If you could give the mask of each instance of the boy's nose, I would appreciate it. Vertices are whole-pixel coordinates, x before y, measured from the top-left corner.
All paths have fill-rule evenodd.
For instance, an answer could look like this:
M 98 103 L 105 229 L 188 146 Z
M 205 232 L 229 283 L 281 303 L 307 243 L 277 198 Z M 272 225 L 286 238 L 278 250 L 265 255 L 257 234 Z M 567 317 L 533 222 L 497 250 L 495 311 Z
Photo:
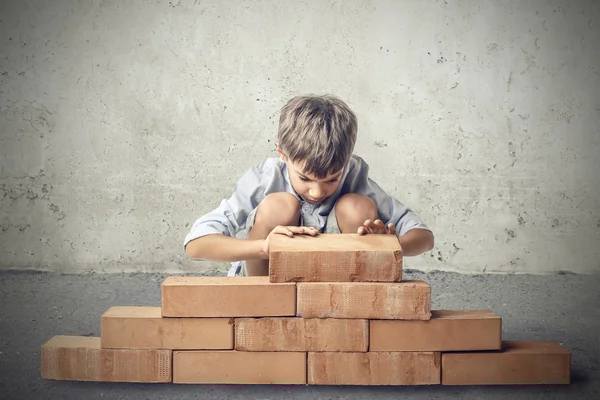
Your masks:
M 323 195 L 324 192 L 323 191 L 320 187 L 314 187 L 309 193 L 312 198 L 316 199 L 320 199 Z

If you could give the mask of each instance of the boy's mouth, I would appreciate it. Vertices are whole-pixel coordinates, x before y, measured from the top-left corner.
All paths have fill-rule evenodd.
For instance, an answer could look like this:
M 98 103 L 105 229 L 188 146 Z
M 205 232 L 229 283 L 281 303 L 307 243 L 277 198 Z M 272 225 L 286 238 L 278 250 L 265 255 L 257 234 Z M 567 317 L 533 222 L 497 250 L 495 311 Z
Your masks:
M 316 199 L 310 198 L 306 198 L 305 200 L 310 203 L 313 204 L 318 204 L 324 201 L 326 199 L 324 198 Z

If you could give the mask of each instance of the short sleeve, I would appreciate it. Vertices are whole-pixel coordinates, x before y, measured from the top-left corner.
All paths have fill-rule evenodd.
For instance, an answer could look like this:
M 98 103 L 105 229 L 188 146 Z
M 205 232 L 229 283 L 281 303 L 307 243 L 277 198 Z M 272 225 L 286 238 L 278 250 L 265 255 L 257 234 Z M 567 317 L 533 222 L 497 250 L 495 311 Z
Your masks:
M 266 188 L 265 183 L 265 174 L 269 172 L 262 170 L 258 164 L 246 172 L 238 181 L 230 197 L 222 200 L 219 206 L 196 220 L 185 237 L 184 242 L 184 247 L 192 240 L 211 234 L 220 234 L 233 237 L 241 230 L 245 228 L 246 220 L 250 212 L 257 207 L 264 194 Z

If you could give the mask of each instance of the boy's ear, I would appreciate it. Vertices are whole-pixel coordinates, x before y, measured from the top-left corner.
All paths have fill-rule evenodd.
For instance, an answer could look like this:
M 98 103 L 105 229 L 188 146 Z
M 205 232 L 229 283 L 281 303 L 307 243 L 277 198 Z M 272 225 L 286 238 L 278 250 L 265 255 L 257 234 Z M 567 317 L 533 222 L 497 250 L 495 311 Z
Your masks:
M 285 155 L 278 142 L 275 142 L 275 145 L 278 156 L 283 160 L 286 161 L 286 159 Z

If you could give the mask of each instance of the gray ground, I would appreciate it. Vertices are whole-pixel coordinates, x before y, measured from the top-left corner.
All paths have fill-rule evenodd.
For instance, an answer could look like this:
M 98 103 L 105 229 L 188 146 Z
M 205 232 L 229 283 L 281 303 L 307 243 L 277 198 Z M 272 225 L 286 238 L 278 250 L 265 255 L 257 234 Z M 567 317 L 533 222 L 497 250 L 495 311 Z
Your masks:
M 166 275 L 129 274 L 123 275 L 62 275 L 42 273 L 0 272 L 0 399 L 149 399 L 231 399 L 341 399 L 345 398 L 362 399 L 437 399 L 455 397 L 463 399 L 543 398 L 548 399 L 600 399 L 600 275 L 591 276 L 567 274 L 549 276 L 507 275 L 472 276 L 438 272 L 425 274 L 408 270 L 405 277 L 425 280 L 432 285 L 432 309 L 491 309 L 502 317 L 504 338 L 511 340 L 552 340 L 563 344 L 572 354 L 572 382 L 569 386 L 407 387 L 348 387 L 196 385 L 154 384 L 120 384 L 54 381 L 43 381 L 39 375 L 39 349 L 42 344 L 56 334 L 100 335 L 100 315 L 112 305 L 160 305 L 160 285 Z

